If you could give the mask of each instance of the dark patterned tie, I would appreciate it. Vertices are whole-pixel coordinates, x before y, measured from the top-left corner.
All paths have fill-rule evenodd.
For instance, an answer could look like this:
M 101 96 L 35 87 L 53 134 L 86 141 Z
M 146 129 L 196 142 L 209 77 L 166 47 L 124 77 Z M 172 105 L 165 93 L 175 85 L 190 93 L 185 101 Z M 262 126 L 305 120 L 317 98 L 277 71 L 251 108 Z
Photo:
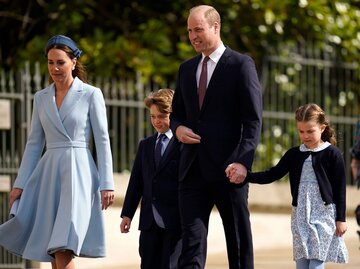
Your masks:
M 164 138 L 166 137 L 165 134 L 160 134 L 157 140 L 157 143 L 155 149 L 155 156 L 154 154 L 155 160 L 155 164 L 157 168 L 159 164 L 162 156 L 162 152 L 163 142 Z
M 207 87 L 207 63 L 210 58 L 207 55 L 203 60 L 201 72 L 199 80 L 198 97 L 199 95 L 199 106 L 201 109 L 203 102 L 204 98 Z

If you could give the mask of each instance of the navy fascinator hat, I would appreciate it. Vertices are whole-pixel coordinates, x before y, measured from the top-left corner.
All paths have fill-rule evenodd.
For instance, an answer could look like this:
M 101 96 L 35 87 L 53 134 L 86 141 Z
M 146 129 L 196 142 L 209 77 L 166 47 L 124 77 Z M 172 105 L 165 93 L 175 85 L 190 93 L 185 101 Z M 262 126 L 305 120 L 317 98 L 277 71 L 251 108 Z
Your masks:
M 46 52 L 47 54 L 48 50 L 56 45 L 64 45 L 70 48 L 77 59 L 78 58 L 79 58 L 82 52 L 77 46 L 75 42 L 70 38 L 66 36 L 62 35 L 55 35 L 48 40 L 46 47 Z

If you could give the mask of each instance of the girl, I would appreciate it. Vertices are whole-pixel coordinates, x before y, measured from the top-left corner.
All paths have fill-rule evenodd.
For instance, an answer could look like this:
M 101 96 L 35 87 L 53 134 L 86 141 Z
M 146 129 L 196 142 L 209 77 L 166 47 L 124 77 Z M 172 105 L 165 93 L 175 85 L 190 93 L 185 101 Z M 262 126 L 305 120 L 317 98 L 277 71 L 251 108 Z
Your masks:
M 335 146 L 336 142 L 334 131 L 330 126 L 323 110 L 317 104 L 307 104 L 296 109 L 295 116 L 297 128 L 302 144 L 287 151 L 276 166 L 264 172 L 249 173 L 246 180 L 253 183 L 266 184 L 282 178 L 289 172 L 293 208 L 292 212 L 291 225 L 293 237 L 293 253 L 297 269 L 317 269 L 324 268 L 324 262 L 346 263 L 348 259 L 348 253 L 342 236 L 348 229 L 345 221 L 346 207 L 346 182 L 344 161 L 340 150 Z

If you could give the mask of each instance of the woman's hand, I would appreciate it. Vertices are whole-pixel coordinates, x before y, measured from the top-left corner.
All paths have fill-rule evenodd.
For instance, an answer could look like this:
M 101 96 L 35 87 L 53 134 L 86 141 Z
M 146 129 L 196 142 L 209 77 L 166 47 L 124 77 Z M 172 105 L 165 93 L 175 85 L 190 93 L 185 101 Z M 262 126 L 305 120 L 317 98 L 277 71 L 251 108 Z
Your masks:
M 112 203 L 113 205 L 114 199 L 114 191 L 110 190 L 105 190 L 101 191 L 101 200 L 102 210 L 107 209 Z
M 19 188 L 13 188 L 10 193 L 9 198 L 9 204 L 10 208 L 11 208 L 15 200 L 19 199 L 21 196 L 23 190 Z
M 235 163 L 235 162 L 228 165 L 225 171 L 226 175 L 229 179 L 231 183 L 239 184 L 244 182 L 245 179 L 247 175 L 247 170 L 245 166 L 239 163 Z

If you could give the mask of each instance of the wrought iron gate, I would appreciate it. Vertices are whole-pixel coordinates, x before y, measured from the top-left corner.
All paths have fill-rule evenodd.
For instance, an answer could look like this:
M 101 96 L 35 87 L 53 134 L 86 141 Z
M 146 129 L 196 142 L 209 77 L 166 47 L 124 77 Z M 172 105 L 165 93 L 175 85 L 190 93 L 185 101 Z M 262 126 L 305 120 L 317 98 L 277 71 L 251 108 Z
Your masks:
M 315 102 L 323 107 L 337 131 L 338 147 L 343 151 L 348 171 L 349 184 L 353 184 L 350 175 L 350 155 L 349 150 L 353 144 L 354 128 L 360 112 L 359 104 L 360 98 L 359 82 L 360 77 L 358 63 L 342 63 L 330 58 L 331 54 L 313 49 L 309 50 L 282 48 L 277 56 L 271 56 L 265 59 L 261 72 L 264 105 L 262 135 L 255 158 L 253 170 L 262 170 L 276 163 L 285 150 L 299 143 L 293 118 L 295 109 L 300 105 L 310 102 Z M 25 145 L 27 132 L 30 127 L 33 95 L 35 91 L 44 88 L 46 78 L 40 75 L 39 63 L 35 64 L 31 72 L 29 62 L 23 71 L 15 74 L 11 72 L 0 72 L 0 224 L 8 218 L 8 192 L 15 179 Z M 107 79 L 99 78 L 93 83 L 103 90 L 106 102 L 109 124 L 109 131 L 113 154 L 114 164 L 114 172 L 120 172 L 131 169 L 138 141 L 153 132 L 146 109 L 144 108 L 143 99 L 146 93 L 152 90 L 156 90 L 158 85 L 145 86 L 139 82 L 141 78 L 134 81 L 126 82 L 113 78 Z M 27 268 L 25 261 L 10 254 L 0 247 L 0 268 Z
M 294 118 L 294 112 L 298 106 L 308 103 L 316 103 L 321 106 L 329 117 L 331 125 L 335 128 L 337 139 L 337 145 L 343 152 L 348 172 L 347 176 L 349 185 L 354 183 L 351 177 L 350 160 L 350 149 L 354 142 L 355 125 L 360 116 L 360 81 L 359 66 L 357 62 L 351 63 L 345 63 L 337 60 L 335 51 L 328 47 L 321 49 L 307 44 L 290 47 L 278 47 L 278 54 L 267 57 L 263 64 L 261 74 L 262 80 L 264 105 L 262 135 L 254 162 L 255 170 L 274 165 L 287 149 L 299 144 Z

